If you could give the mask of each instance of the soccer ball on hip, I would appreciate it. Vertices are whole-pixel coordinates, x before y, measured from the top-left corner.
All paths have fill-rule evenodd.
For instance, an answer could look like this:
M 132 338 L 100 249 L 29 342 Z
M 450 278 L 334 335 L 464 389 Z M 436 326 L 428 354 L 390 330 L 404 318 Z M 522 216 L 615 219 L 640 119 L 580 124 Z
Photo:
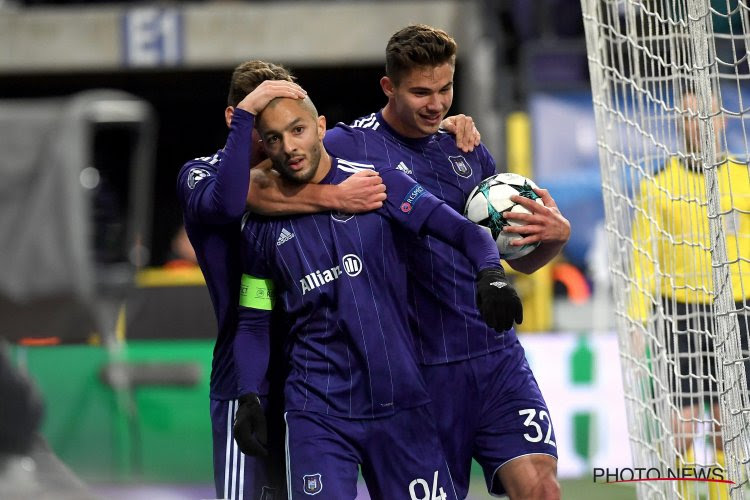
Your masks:
M 510 200 L 511 195 L 520 195 L 534 200 L 543 205 L 540 197 L 532 190 L 538 186 L 526 177 L 512 173 L 501 173 L 485 179 L 469 193 L 465 208 L 464 215 L 470 220 L 485 228 L 490 233 L 497 244 L 501 258 L 508 260 L 516 259 L 527 255 L 539 246 L 539 242 L 520 246 L 511 246 L 510 243 L 514 240 L 523 238 L 520 234 L 502 232 L 502 228 L 506 226 L 518 226 L 526 224 L 505 219 L 502 214 L 508 212 L 530 213 L 526 208 Z

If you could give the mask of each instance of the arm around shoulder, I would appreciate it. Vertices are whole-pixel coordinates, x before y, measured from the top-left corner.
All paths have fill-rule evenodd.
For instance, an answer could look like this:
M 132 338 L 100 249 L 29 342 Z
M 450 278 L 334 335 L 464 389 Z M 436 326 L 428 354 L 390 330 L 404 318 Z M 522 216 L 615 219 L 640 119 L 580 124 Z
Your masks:
M 349 213 L 359 213 L 380 208 L 385 198 L 385 187 L 376 172 L 367 170 L 353 175 L 340 184 L 336 185 L 312 184 L 293 184 L 286 181 L 270 168 L 270 161 L 264 163 L 252 170 L 250 186 L 247 199 L 247 204 L 251 211 L 262 215 L 275 216 L 308 213 L 314 213 L 331 210 Z
M 247 196 L 247 207 L 253 212 L 261 215 L 276 216 L 319 212 L 327 210 L 337 210 L 336 186 L 332 185 L 306 184 L 294 184 L 286 181 L 270 168 L 270 161 L 266 160 L 251 171 L 250 184 Z

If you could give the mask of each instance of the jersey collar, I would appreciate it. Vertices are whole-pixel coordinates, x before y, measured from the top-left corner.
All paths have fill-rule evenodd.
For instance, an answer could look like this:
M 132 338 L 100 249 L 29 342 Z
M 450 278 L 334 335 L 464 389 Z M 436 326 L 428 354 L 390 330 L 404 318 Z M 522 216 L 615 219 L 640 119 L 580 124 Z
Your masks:
M 433 140 L 433 138 L 438 134 L 433 134 L 420 138 L 411 138 L 405 137 L 400 134 L 387 123 L 382 114 L 382 109 L 376 113 L 376 118 L 382 128 L 388 131 L 388 133 L 401 142 L 408 145 L 425 145 Z
M 329 153 L 331 160 L 331 167 L 326 175 L 321 180 L 318 184 L 332 184 L 336 176 L 338 169 L 338 158 L 333 156 Z

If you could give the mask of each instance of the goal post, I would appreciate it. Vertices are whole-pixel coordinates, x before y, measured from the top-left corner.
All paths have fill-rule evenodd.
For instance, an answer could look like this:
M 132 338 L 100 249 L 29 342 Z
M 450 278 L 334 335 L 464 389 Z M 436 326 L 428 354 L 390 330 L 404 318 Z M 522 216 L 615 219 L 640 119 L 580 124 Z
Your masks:
M 750 0 L 581 0 L 584 22 L 601 170 L 610 275 L 621 356 L 633 466 L 656 469 L 662 474 L 707 474 L 706 478 L 730 480 L 733 484 L 709 481 L 646 481 L 638 484 L 639 498 L 744 498 L 750 458 L 750 398 L 748 394 L 750 293 L 750 168 Z

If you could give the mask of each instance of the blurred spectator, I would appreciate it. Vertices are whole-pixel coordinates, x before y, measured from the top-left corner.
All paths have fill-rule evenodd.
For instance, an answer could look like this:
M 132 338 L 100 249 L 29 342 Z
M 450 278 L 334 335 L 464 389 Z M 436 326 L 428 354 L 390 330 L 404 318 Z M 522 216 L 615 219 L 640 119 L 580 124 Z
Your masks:
M 165 268 L 173 269 L 191 267 L 197 266 L 197 258 L 194 250 L 188 238 L 184 225 L 181 225 L 171 240 L 170 252 L 168 260 L 164 265 Z
M 723 468 L 725 464 L 721 434 L 716 424 L 720 421 L 718 374 L 721 364 L 729 365 L 731 359 L 718 359 L 716 346 L 720 340 L 731 346 L 732 340 L 721 340 L 714 304 L 721 302 L 718 290 L 714 290 L 712 276 L 715 272 L 711 254 L 713 243 L 709 226 L 708 197 L 703 168 L 714 162 L 718 193 L 723 219 L 728 265 L 726 269 L 735 303 L 730 318 L 735 321 L 742 355 L 741 364 L 731 360 L 745 369 L 745 379 L 750 379 L 747 305 L 750 301 L 750 266 L 742 257 L 750 254 L 750 182 L 747 165 L 728 157 L 723 147 L 724 115 L 719 99 L 714 95 L 710 115 L 715 135 L 716 158 L 706 157 L 700 129 L 700 96 L 686 90 L 677 103 L 681 116 L 678 124 L 687 157 L 671 156 L 662 170 L 642 181 L 637 206 L 645 208 L 636 212 L 632 228 L 634 285 L 630 293 L 629 316 L 643 322 L 662 322 L 664 327 L 651 329 L 662 334 L 659 356 L 669 364 L 669 389 L 674 405 L 673 416 L 674 442 L 679 452 L 678 467 L 700 461 L 693 445 L 711 439 L 715 447 L 715 463 Z M 709 498 L 729 498 L 727 485 L 710 485 Z M 712 412 L 710 419 L 703 416 L 707 408 Z

